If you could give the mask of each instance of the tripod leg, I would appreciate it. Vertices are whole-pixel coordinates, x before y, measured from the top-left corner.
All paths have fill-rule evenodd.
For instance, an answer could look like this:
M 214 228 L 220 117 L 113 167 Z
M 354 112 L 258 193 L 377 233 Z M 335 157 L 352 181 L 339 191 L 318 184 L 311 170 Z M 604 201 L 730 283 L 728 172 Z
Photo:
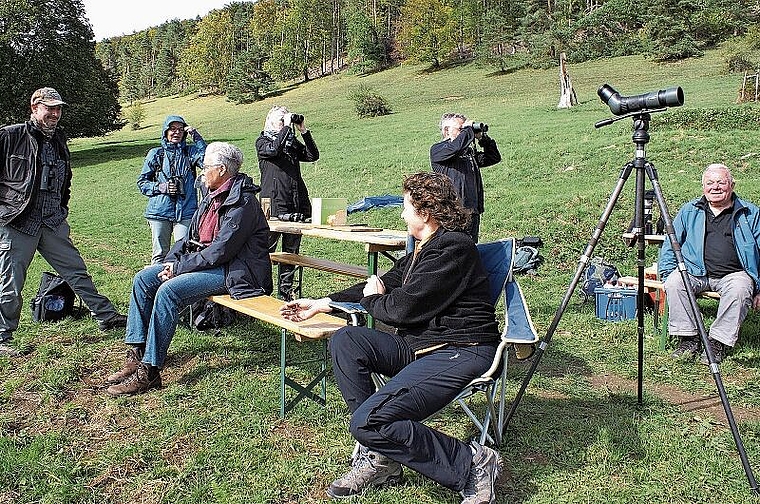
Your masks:
M 652 165 L 647 163 L 646 168 L 648 176 L 652 184 L 659 209 L 665 225 L 666 234 L 676 258 L 677 268 L 686 289 L 690 309 L 693 319 L 696 323 L 699 335 L 708 358 L 709 366 L 727 419 L 747 478 L 751 489 L 756 494 L 760 494 L 752 469 L 749 463 L 745 449 L 729 403 L 721 377 L 719 365 L 715 363 L 714 356 L 708 341 L 707 334 L 692 285 L 688 276 L 680 245 L 677 240 L 672 220 L 668 211 L 657 177 L 656 171 Z
M 635 209 L 635 222 L 634 235 L 637 239 L 637 271 L 638 275 L 637 292 L 637 369 L 638 376 L 637 387 L 637 401 L 640 406 L 643 402 L 643 371 L 644 349 L 644 331 L 645 327 L 644 316 L 644 294 L 645 244 L 644 211 L 645 175 L 644 167 L 646 162 L 643 158 L 637 157 L 633 162 L 636 172 Z
M 502 427 L 502 436 L 519 404 L 536 369 L 570 301 L 580 279 L 605 228 L 614 207 L 618 200 L 625 183 L 633 169 L 633 162 L 628 162 L 622 169 L 617 183 L 600 218 L 589 242 L 581 257 L 572 280 L 566 291 L 561 303 L 556 312 L 544 338 L 539 342 L 536 353 L 533 357 L 531 365 L 511 405 Z

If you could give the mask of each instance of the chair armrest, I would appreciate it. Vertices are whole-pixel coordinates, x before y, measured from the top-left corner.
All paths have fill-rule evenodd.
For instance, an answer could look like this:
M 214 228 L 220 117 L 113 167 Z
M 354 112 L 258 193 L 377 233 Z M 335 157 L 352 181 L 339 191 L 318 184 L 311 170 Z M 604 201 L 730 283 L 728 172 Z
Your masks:
M 330 302 L 329 305 L 332 309 L 341 311 L 350 315 L 352 325 L 355 326 L 364 325 L 366 322 L 366 316 L 368 313 L 360 303 L 350 302 Z

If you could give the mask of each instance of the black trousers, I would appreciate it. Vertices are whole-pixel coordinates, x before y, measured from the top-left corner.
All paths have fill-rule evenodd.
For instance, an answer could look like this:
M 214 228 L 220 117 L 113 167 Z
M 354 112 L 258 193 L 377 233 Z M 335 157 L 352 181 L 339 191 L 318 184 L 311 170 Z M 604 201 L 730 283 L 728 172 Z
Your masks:
M 450 403 L 473 378 L 481 375 L 493 362 L 496 345 L 448 346 L 415 359 L 405 340 L 399 336 L 363 327 L 346 326 L 335 333 L 330 340 L 330 349 L 337 384 L 352 414 L 350 430 L 354 438 L 365 447 L 382 454 L 430 478 L 442 485 L 456 491 L 462 490 L 466 484 L 472 461 L 472 451 L 468 444 L 425 425 L 422 421 Z M 372 371 L 390 377 L 385 386 L 376 391 L 371 376 Z
M 278 242 L 282 236 L 282 252 L 299 253 L 301 240 L 301 236 L 296 234 L 287 233 L 269 232 L 269 252 L 272 253 L 276 251 Z M 289 300 L 292 299 L 293 279 L 295 266 L 281 264 L 278 266 L 280 273 L 278 284 L 278 291 L 280 298 Z

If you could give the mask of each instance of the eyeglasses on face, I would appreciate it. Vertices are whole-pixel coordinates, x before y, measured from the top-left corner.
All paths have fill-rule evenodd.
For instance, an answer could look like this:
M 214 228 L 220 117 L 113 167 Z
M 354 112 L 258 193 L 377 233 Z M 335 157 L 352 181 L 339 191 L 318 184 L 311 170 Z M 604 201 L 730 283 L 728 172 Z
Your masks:
M 184 127 L 182 126 L 171 126 L 167 129 L 170 131 L 175 133 L 178 132 L 182 132 L 184 131 Z

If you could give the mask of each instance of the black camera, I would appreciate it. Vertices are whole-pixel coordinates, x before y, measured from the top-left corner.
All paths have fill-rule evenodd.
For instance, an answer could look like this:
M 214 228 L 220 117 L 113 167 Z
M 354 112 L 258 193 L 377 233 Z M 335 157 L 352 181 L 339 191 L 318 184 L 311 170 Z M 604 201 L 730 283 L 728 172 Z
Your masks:
M 167 194 L 173 198 L 185 196 L 185 191 L 183 178 L 179 176 L 171 176 L 167 181 Z
M 304 116 L 300 114 L 296 114 L 294 113 L 292 114 L 291 115 L 291 123 L 296 124 L 302 124 L 304 120 Z
M 665 107 L 669 107 L 682 106 L 684 102 L 684 94 L 681 87 L 676 87 L 663 90 L 653 91 L 648 93 L 626 97 L 622 96 L 613 88 L 609 84 L 604 84 L 598 89 L 597 93 L 603 103 L 609 106 L 611 112 L 615 115 L 622 115 Z
M 186 252 L 199 252 L 205 249 L 208 246 L 196 240 L 192 239 L 188 239 L 185 244 L 185 248 Z
M 489 128 L 487 124 L 482 122 L 473 122 L 472 127 L 475 133 L 485 133 L 487 132 Z
M 279 221 L 303 222 L 305 218 L 303 213 L 286 213 L 284 214 L 279 214 L 278 217 Z

